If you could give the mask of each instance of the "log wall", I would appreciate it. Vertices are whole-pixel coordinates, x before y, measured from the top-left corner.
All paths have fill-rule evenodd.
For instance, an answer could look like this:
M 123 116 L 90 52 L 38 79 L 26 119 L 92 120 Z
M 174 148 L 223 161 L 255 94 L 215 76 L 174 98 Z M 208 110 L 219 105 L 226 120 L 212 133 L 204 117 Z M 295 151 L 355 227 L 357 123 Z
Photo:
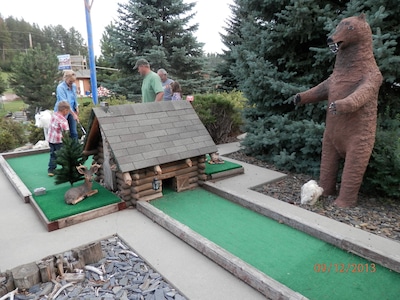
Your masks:
M 170 179 L 168 182 L 174 190 L 178 192 L 198 187 L 199 182 L 208 180 L 205 171 L 205 162 L 206 164 L 205 154 L 188 160 L 182 160 L 165 164 L 159 166 L 161 169 L 161 174 L 155 172 L 156 166 L 132 171 L 125 173 L 118 171 L 115 172 L 116 180 L 116 194 L 129 205 L 135 205 L 137 201 L 150 201 L 162 197 L 163 181 Z M 97 149 L 97 153 L 93 156 L 93 160 L 99 164 L 104 165 L 104 160 L 105 156 L 103 152 L 104 147 L 102 142 L 100 142 Z M 96 181 L 104 184 L 104 170 L 102 166 L 97 173 Z M 160 181 L 160 189 L 154 190 L 152 184 L 155 177 Z

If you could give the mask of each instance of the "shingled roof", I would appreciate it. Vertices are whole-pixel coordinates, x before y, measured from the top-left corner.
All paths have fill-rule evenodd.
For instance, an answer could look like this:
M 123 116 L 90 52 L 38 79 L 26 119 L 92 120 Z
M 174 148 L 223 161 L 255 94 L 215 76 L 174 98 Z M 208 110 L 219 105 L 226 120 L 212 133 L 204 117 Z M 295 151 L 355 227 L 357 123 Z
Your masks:
M 86 151 L 96 150 L 101 137 L 100 128 L 109 145 L 112 153 L 121 172 L 126 172 L 154 166 L 210 153 L 218 151 L 215 144 L 190 103 L 186 101 L 161 101 L 163 102 L 128 104 L 93 108 L 84 149 Z

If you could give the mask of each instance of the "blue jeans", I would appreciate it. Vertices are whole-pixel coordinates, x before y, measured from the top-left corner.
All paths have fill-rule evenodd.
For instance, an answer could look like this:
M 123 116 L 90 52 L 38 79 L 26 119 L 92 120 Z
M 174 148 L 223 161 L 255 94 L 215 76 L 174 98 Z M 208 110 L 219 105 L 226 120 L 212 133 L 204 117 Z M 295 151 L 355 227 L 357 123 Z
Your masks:
M 57 167 L 56 160 L 56 150 L 57 152 L 61 148 L 63 144 L 61 143 L 57 144 L 49 143 L 50 151 L 50 158 L 48 166 L 48 172 L 53 172 L 56 168 Z
M 70 133 L 70 137 L 73 139 L 74 139 L 78 140 L 77 123 L 75 119 L 73 118 L 72 114 L 68 114 L 67 118 L 69 126 Z

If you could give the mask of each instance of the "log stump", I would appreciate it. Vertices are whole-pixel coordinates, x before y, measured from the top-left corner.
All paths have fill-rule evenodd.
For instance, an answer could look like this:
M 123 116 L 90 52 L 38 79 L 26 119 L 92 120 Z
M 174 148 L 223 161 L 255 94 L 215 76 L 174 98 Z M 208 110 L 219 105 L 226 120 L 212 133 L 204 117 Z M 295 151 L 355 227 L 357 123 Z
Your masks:
M 1 297 L 14 290 L 15 288 L 13 276 L 11 271 L 8 270 L 5 272 L 0 273 L 0 297 Z
M 99 262 L 104 256 L 102 251 L 101 244 L 100 242 L 95 242 L 90 244 L 89 244 L 80 248 L 79 247 L 80 254 L 82 257 L 85 264 L 91 264 Z
M 53 256 L 44 258 L 36 263 L 39 269 L 40 274 L 42 282 L 50 282 L 55 279 L 56 279 L 55 266 L 54 261 L 54 257 Z
M 17 288 L 22 289 L 28 289 L 37 284 L 41 281 L 39 269 L 36 263 L 29 263 L 17 267 L 13 269 L 12 270 L 12 274 L 14 279 L 14 283 Z

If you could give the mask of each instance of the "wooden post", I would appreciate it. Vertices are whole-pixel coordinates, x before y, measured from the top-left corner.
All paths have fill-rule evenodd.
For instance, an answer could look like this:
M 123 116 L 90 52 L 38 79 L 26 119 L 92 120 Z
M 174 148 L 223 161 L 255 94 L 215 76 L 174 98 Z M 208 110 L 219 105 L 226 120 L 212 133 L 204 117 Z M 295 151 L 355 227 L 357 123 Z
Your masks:
M 96 242 L 88 245 L 84 246 L 79 249 L 84 260 L 85 264 L 90 264 L 95 263 L 101 260 L 104 256 L 102 251 L 100 242 Z

